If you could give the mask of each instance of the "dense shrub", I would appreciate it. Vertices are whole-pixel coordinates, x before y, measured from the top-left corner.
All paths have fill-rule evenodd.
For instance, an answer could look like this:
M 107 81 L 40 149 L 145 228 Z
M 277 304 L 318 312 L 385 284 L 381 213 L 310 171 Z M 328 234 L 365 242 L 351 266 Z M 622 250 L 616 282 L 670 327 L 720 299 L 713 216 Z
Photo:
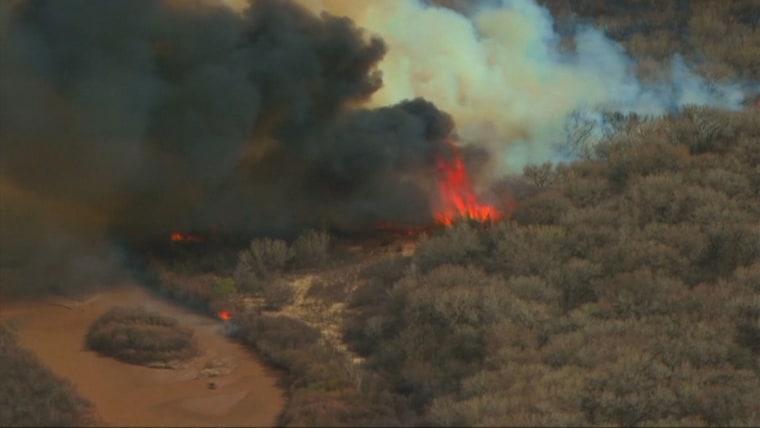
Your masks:
M 207 309 L 209 305 L 218 295 L 215 291 L 220 279 L 217 275 L 209 273 L 197 274 L 188 274 L 172 270 L 154 263 L 153 270 L 157 275 L 158 279 L 157 289 L 169 297 L 201 309 Z
M 750 195 L 750 180 L 744 175 L 721 168 L 714 168 L 709 170 L 705 173 L 699 174 L 698 178 L 702 185 L 706 186 L 724 194 L 731 198 L 743 195 Z
M 523 176 L 529 180 L 539 189 L 544 189 L 550 187 L 555 184 L 559 176 L 558 172 L 554 169 L 553 164 L 547 162 L 540 165 L 528 165 L 523 168 Z
M 387 298 L 387 294 L 392 284 L 390 285 L 378 279 L 370 279 L 362 282 L 351 295 L 349 306 L 353 308 L 370 305 L 378 304 Z
M 549 225 L 558 224 L 565 212 L 573 208 L 571 201 L 559 192 L 546 191 L 537 194 L 523 200 L 514 210 L 512 217 L 516 222 L 522 225 L 541 224 Z
M 420 243 L 402 277 L 397 269 L 387 275 L 379 269 L 364 271 L 343 335 L 354 351 L 367 358 L 367 368 L 388 378 L 394 391 L 407 399 L 425 423 L 443 426 L 474 425 L 711 425 L 758 424 L 760 405 L 747 397 L 760 394 L 759 359 L 760 325 L 755 295 L 760 288 L 760 201 L 757 197 L 760 170 L 754 162 L 758 130 L 748 114 L 689 109 L 684 115 L 639 123 L 623 115 L 595 152 L 596 158 L 554 167 L 538 166 L 526 169 L 524 181 L 533 181 L 532 190 L 521 195 L 511 220 L 489 227 L 466 225 L 435 232 Z
M 0 386 L 0 426 L 38 426 L 42 427 L 59 426 L 79 426 L 96 425 L 91 404 L 78 395 L 73 385 L 67 380 L 59 378 L 47 368 L 30 352 L 20 347 L 14 331 L 7 324 L 0 324 Z
M 538 0 L 546 5 L 567 28 L 590 19 L 610 37 L 623 45 L 627 52 L 635 57 L 639 62 L 646 61 L 652 65 L 639 71 L 640 75 L 647 70 L 654 75 L 665 73 L 670 59 L 676 52 L 684 55 L 687 61 L 695 64 L 699 72 L 708 78 L 723 82 L 731 82 L 738 78 L 758 79 L 758 49 L 760 38 L 756 33 L 757 19 L 760 8 L 754 0 L 739 0 L 725 3 L 707 2 L 684 3 L 673 0 L 658 1 L 640 0 L 624 0 L 613 2 L 599 2 L 595 0 Z
M 240 289 L 253 290 L 260 286 L 260 280 L 275 277 L 295 267 L 314 267 L 322 265 L 328 260 L 330 253 L 331 236 L 326 232 L 320 232 L 308 230 L 303 233 L 289 246 L 284 240 L 268 238 L 259 238 L 251 241 L 248 249 L 241 251 L 238 255 L 238 261 L 235 271 L 235 278 Z
M 726 196 L 702 187 L 691 186 L 685 185 L 680 175 L 654 175 L 638 179 L 629 188 L 629 197 L 634 203 L 639 224 L 644 225 L 651 223 L 662 223 L 673 224 L 688 221 L 697 208 L 715 203 L 727 202 Z
M 507 176 L 490 189 L 503 200 L 518 200 L 511 220 L 489 227 L 464 221 L 419 240 L 414 256 L 385 258 L 366 267 L 344 284 L 322 278 L 309 290 L 309 297 L 350 303 L 344 323 L 344 339 L 366 364 L 347 364 L 314 327 L 289 317 L 239 312 L 240 338 L 289 374 L 290 403 L 280 423 L 300 425 L 550 425 L 759 425 L 760 387 L 758 304 L 756 295 L 760 290 L 760 108 L 731 112 L 702 107 L 689 107 L 656 119 L 605 111 L 599 142 L 582 115 L 571 115 L 563 148 L 581 159 L 567 164 L 528 165 L 521 176 Z M 760 78 L 760 9 L 756 1 L 690 2 L 663 0 L 539 0 L 557 14 L 556 29 L 561 33 L 563 49 L 572 50 L 575 25 L 591 20 L 638 60 L 630 69 L 649 82 L 669 77 L 672 54 L 677 50 L 698 73 L 727 83 L 743 77 Z M 217 278 L 170 278 L 165 287 L 180 298 L 206 302 L 242 292 L 263 298 L 275 310 L 292 296 L 292 290 L 279 276 L 326 263 L 330 248 L 329 235 L 308 231 L 292 243 L 270 239 L 257 239 L 241 255 L 233 287 Z M 438 0 L 449 5 L 463 2 Z
M 732 129 L 728 127 L 727 121 L 720 116 L 719 112 L 704 107 L 688 106 L 680 115 L 670 117 L 667 130 L 671 141 L 677 141 L 687 144 L 692 154 L 699 154 L 709 152 L 715 152 L 722 153 L 729 149 L 735 140 Z
M 308 230 L 302 234 L 293 242 L 292 249 L 293 259 L 295 264 L 300 267 L 314 267 L 319 266 L 328 260 L 331 240 L 330 236 L 327 232 Z
M 736 281 L 738 283 L 745 288 L 748 292 L 760 294 L 760 261 L 756 261 L 754 264 L 737 269 L 735 273 Z
M 221 278 L 216 281 L 214 288 L 215 297 L 219 299 L 226 299 L 237 293 L 237 288 L 235 282 L 232 278 Z
M 126 362 L 137 364 L 165 363 L 184 360 L 196 356 L 199 352 L 194 341 L 192 329 L 181 327 L 176 320 L 138 307 L 131 308 L 115 307 L 100 316 L 91 326 L 86 337 L 86 344 L 91 349 Z
M 581 208 L 595 205 L 610 197 L 612 193 L 610 183 L 605 179 L 601 177 L 574 177 L 565 182 L 562 187 L 562 191 L 575 207 Z
M 541 275 L 560 264 L 569 257 L 570 249 L 566 247 L 566 229 L 558 226 L 543 225 L 539 226 L 518 227 L 512 223 L 502 223 L 492 233 L 492 238 L 494 242 L 492 253 L 489 258 L 485 260 L 491 270 L 507 276 L 518 275 Z
M 279 310 L 292 302 L 295 295 L 295 291 L 291 285 L 285 281 L 280 279 L 275 279 L 264 283 L 262 290 L 262 296 L 265 300 L 265 304 L 264 308 L 268 310 Z
M 601 261 L 607 275 L 611 276 L 621 272 L 629 272 L 644 268 L 660 273 L 671 274 L 679 278 L 683 276 L 686 282 L 690 277 L 688 271 L 694 268 L 679 252 L 677 248 L 652 240 L 629 236 L 620 238 L 618 242 L 610 244 L 605 252 L 602 252 L 596 261 Z
M 742 346 L 747 347 L 754 355 L 760 355 L 760 297 L 756 295 L 738 299 L 734 303 L 734 316 L 736 324 L 736 341 Z
M 387 307 L 382 316 L 359 320 L 365 323 L 361 329 L 349 328 L 345 334 L 357 347 L 360 352 L 374 354 L 370 364 L 385 368 L 390 372 L 397 392 L 409 398 L 412 405 L 418 409 L 424 407 L 440 391 L 455 391 L 458 385 L 457 378 L 473 374 L 485 357 L 485 345 L 492 327 L 512 312 L 505 284 L 495 277 L 490 277 L 478 268 L 442 265 L 423 275 L 411 271 L 397 283 L 386 303 Z
M 241 252 L 239 256 L 239 265 L 243 266 L 248 270 L 260 275 L 267 275 L 278 272 L 283 270 L 292 257 L 291 252 L 286 242 L 282 240 L 268 238 L 252 239 L 248 250 Z
M 552 245 L 562 245 L 562 251 L 572 257 L 599 260 L 602 256 L 605 249 L 619 240 L 622 232 L 631 224 L 631 217 L 636 214 L 632 210 L 623 208 L 620 203 L 607 203 L 591 207 L 573 210 L 565 213 L 561 222 L 564 238 L 563 240 L 555 240 Z
M 667 381 L 668 371 L 665 367 L 653 363 L 644 356 L 630 356 L 619 361 L 612 362 L 587 379 L 581 392 L 581 405 L 588 422 L 592 424 L 623 426 L 636 426 L 648 421 L 656 421 L 662 419 L 675 400 L 673 394 L 665 388 L 657 388 Z
M 421 271 L 426 272 L 431 270 L 440 265 L 451 263 L 467 263 L 481 256 L 485 250 L 477 227 L 466 221 L 460 221 L 440 234 L 430 237 L 424 237 L 418 242 L 414 256 L 414 261 Z
M 319 331 L 299 320 L 284 315 L 272 316 L 259 314 L 255 312 L 245 312 L 235 319 L 239 327 L 236 334 L 239 340 L 255 348 L 269 363 L 286 370 L 289 393 L 288 405 L 280 416 L 279 424 L 286 426 L 332 426 L 399 425 L 397 414 L 401 405 L 388 391 L 389 387 L 379 378 L 367 373 L 324 344 Z
M 653 275 L 650 269 L 645 266 L 635 271 L 620 273 L 609 279 L 602 282 L 598 288 L 599 296 L 609 302 L 615 313 L 615 318 L 626 318 L 630 317 L 639 318 L 646 316 L 666 315 L 675 309 L 680 290 L 685 286 L 681 283 L 666 276 Z
M 675 146 L 664 143 L 621 144 L 620 142 L 601 143 L 598 150 L 604 150 L 611 184 L 618 186 L 624 186 L 630 179 L 655 174 L 677 172 L 686 167 L 688 152 L 683 146 Z
M 267 349 L 266 355 L 273 357 L 279 352 L 291 349 L 296 349 L 315 344 L 320 336 L 319 332 L 306 324 L 291 317 L 280 315 L 274 316 L 249 314 L 236 320 L 240 327 L 239 336 L 245 342 L 255 345 L 262 350 Z
M 559 267 L 551 271 L 548 275 L 548 279 L 553 286 L 560 290 L 560 304 L 565 310 L 569 310 L 585 303 L 592 302 L 597 299 L 597 280 L 602 276 L 602 271 L 601 266 L 588 260 L 584 259 L 573 258 Z
M 401 279 L 405 272 L 411 261 L 409 257 L 394 256 L 384 258 L 364 267 L 359 274 L 360 278 L 369 278 L 374 279 L 386 284 L 392 284 Z

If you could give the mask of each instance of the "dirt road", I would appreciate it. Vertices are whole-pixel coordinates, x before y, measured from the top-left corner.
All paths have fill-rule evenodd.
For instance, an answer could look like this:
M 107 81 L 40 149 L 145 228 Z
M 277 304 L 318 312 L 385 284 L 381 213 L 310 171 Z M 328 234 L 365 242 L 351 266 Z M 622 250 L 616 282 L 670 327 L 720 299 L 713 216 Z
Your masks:
M 126 285 L 102 291 L 79 301 L 57 300 L 7 303 L 3 305 L 2 318 L 16 320 L 21 345 L 35 352 L 42 361 L 56 373 L 71 380 L 81 395 L 93 403 L 100 418 L 105 423 L 117 426 L 272 426 L 285 403 L 283 391 L 276 386 L 276 373 L 262 364 L 249 350 L 225 337 L 223 323 L 194 313 L 156 297 L 136 285 Z M 126 364 L 84 349 L 84 338 L 88 328 L 95 319 L 110 308 L 118 305 L 127 306 L 138 305 L 178 319 L 182 325 L 193 328 L 199 346 L 205 353 L 181 369 L 156 369 Z M 211 381 L 216 383 L 216 389 L 208 388 Z

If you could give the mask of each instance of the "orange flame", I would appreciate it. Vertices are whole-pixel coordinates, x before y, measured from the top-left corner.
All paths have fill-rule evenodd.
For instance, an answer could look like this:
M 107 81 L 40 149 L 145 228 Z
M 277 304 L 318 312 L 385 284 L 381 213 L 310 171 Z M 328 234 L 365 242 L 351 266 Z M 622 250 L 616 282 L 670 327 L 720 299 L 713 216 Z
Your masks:
M 470 182 L 469 177 L 458 152 L 454 150 L 453 159 L 449 160 L 441 158 L 437 160 L 438 184 L 440 203 L 440 209 L 434 214 L 434 218 L 437 223 L 446 226 L 450 226 L 458 219 L 465 219 L 474 220 L 482 223 L 497 221 L 503 217 L 502 213 L 493 206 L 485 204 L 479 202 Z
M 174 242 L 202 242 L 202 239 L 200 237 L 188 234 L 184 234 L 177 232 L 172 232 L 170 235 L 170 240 Z
M 225 310 L 220 310 L 218 313 L 219 318 L 224 321 L 227 321 L 231 319 L 231 314 L 229 311 Z

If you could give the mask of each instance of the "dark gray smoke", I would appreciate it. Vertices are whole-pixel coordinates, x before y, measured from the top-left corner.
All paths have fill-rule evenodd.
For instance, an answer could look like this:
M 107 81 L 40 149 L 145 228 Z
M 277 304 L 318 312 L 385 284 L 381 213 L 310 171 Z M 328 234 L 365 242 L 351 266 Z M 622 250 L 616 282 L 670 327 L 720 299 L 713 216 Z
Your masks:
M 50 236 L 62 236 L 55 242 L 76 242 L 91 249 L 108 236 L 167 236 L 173 230 L 237 234 L 292 231 L 309 225 L 349 229 L 370 226 L 377 222 L 422 223 L 430 219 L 429 199 L 435 153 L 454 127 L 451 118 L 420 98 L 380 109 L 356 109 L 383 85 L 375 68 L 387 50 L 383 40 L 366 35 L 351 20 L 328 15 L 316 16 L 290 1 L 257 0 L 242 15 L 208 2 L 135 0 L 91 1 L 87 0 L 0 2 L 0 206 L 4 214 L 0 224 L 0 270 L 29 265 L 40 248 L 51 249 Z

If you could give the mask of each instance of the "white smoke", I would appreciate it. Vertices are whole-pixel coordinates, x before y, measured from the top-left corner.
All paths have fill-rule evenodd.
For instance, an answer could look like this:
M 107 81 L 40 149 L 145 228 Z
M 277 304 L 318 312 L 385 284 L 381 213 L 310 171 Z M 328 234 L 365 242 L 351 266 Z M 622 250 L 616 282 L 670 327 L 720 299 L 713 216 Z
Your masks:
M 576 29 L 574 38 L 575 50 L 570 52 L 560 49 L 561 37 L 553 31 L 553 19 L 548 11 L 531 0 L 508 0 L 483 2 L 467 15 L 416 0 L 369 0 L 353 2 L 338 0 L 301 0 L 308 7 L 350 17 L 359 25 L 382 37 L 390 48 L 380 67 L 384 77 L 384 86 L 372 99 L 373 105 L 387 105 L 420 96 L 430 100 L 454 117 L 460 138 L 465 142 L 485 145 L 496 155 L 501 172 L 518 171 L 527 163 L 556 159 L 558 144 L 564 140 L 564 125 L 569 115 L 581 111 L 590 115 L 602 109 L 644 115 L 660 115 L 693 104 L 729 109 L 740 109 L 743 93 L 739 85 L 712 84 L 691 71 L 678 54 L 673 55 L 669 72 L 657 81 L 642 83 L 634 74 L 635 63 L 620 46 L 597 29 L 585 26 Z

